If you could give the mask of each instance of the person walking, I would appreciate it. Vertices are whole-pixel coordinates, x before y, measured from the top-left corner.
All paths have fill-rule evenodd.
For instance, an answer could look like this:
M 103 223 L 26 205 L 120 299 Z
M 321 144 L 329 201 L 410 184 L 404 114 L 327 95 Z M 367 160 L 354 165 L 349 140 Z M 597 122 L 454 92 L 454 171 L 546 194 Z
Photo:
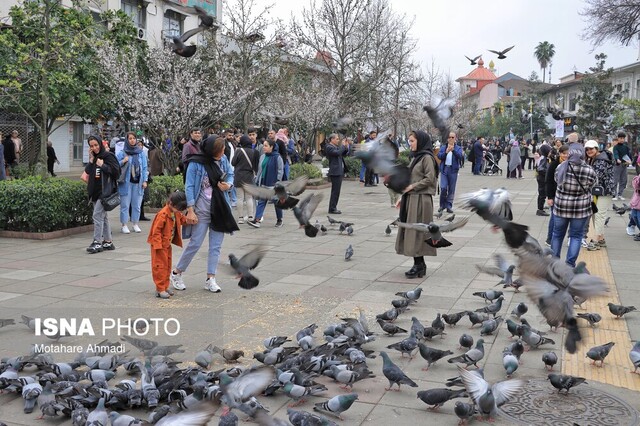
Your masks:
M 107 250 L 116 250 L 112 240 L 112 234 L 107 212 L 104 208 L 101 201 L 102 195 L 111 195 L 117 188 L 117 181 L 120 174 L 120 167 L 117 159 L 112 153 L 105 149 L 99 137 L 93 135 L 88 138 L 89 152 L 89 162 L 84 170 L 83 178 L 87 184 L 88 198 L 90 203 L 93 203 L 93 221 L 94 227 L 93 240 L 89 247 L 86 249 L 88 253 L 93 254 Z
M 337 209 L 337 207 L 340 195 L 342 182 L 344 175 L 344 157 L 348 155 L 348 144 L 346 140 L 340 141 L 339 135 L 334 133 L 329 136 L 329 143 L 326 145 L 325 150 L 326 155 L 329 160 L 329 169 L 328 173 L 331 183 L 331 192 L 328 213 L 333 214 L 341 214 L 341 211 Z
M 221 292 L 221 288 L 216 281 L 216 273 L 222 245 L 225 233 L 232 233 L 239 230 L 232 213 L 228 193 L 233 184 L 234 178 L 234 173 L 224 153 L 225 145 L 225 139 L 209 135 L 202 145 L 202 153 L 191 156 L 186 172 L 185 192 L 187 200 L 187 208 L 186 223 L 192 225 L 190 239 L 170 277 L 171 284 L 174 289 L 181 291 L 186 290 L 182 274 L 188 267 L 201 246 L 208 231 L 209 235 L 209 246 L 207 260 L 207 276 L 204 287 L 208 291 L 216 293 Z
M 548 156 L 551 151 L 551 149 L 548 145 L 544 144 L 539 148 L 538 152 L 540 156 L 536 168 L 536 179 L 538 186 L 537 208 L 536 215 L 539 216 L 551 216 L 544 209 L 546 197 L 546 176 L 549 164 Z
M 522 167 L 520 147 L 519 143 L 515 140 L 511 140 L 510 143 L 511 147 L 509 155 L 508 167 L 508 171 L 507 178 L 520 179 L 522 178 Z M 515 174 L 517 170 L 517 175 Z
M 54 172 L 54 164 L 60 164 L 60 162 L 57 157 L 51 141 L 49 140 L 47 143 L 47 168 L 52 177 L 56 177 L 56 174 Z
M 473 166 L 472 171 L 474 175 L 480 175 L 481 173 L 483 161 L 483 156 L 485 148 L 484 141 L 484 137 L 479 137 L 474 143 L 472 147 L 473 153 Z
M 2 141 L 2 143 L 4 150 L 4 154 L 5 176 L 7 177 L 11 175 L 11 169 L 17 164 L 15 152 L 15 146 L 13 140 L 11 139 L 11 135 L 7 135 Z
M 263 143 L 263 152 L 258 162 L 258 169 L 256 177 L 256 185 L 266 187 L 273 188 L 276 183 L 282 181 L 284 172 L 284 163 L 279 152 L 279 145 L 274 139 L 266 139 Z M 254 220 L 248 222 L 248 225 L 260 229 L 263 216 L 268 200 L 262 199 L 258 201 Z M 283 227 L 283 211 L 274 204 L 276 216 L 276 222 L 275 227 Z
M 608 210 L 612 207 L 612 195 L 615 191 L 614 180 L 614 171 L 613 156 L 607 151 L 599 152 L 599 146 L 596 140 L 588 140 L 585 144 L 586 163 L 592 167 L 596 173 L 597 178 L 596 185 L 602 188 L 602 194 L 593 195 L 599 212 L 593 213 L 593 219 L 596 237 L 594 243 L 601 247 L 606 247 L 606 242 L 604 233 L 605 229 L 604 224 Z
M 556 169 L 555 178 L 557 186 L 554 202 L 554 227 L 551 248 L 555 257 L 560 258 L 563 241 L 568 228 L 568 236 L 570 240 L 566 258 L 566 263 L 573 268 L 580 251 L 585 226 L 592 214 L 591 204 L 592 200 L 591 189 L 596 181 L 596 172 L 585 163 L 585 149 L 580 143 L 572 143 L 569 147 L 568 159 Z
M 133 230 L 137 233 L 141 232 L 139 225 L 140 215 L 140 211 L 145 189 L 148 183 L 148 173 L 147 158 L 144 154 L 143 149 L 138 146 L 136 135 L 133 131 L 126 134 L 126 141 L 122 151 L 119 152 L 116 157 L 122 169 L 122 172 L 118 181 L 118 190 L 121 198 L 120 211 L 121 232 L 124 234 L 131 234 L 127 224 L 130 218 L 133 225 Z M 129 208 L 131 205 L 131 217 L 129 214 Z
M 0 182 L 1 181 L 6 179 L 5 159 L 4 156 L 4 144 L 0 142 Z M 2 140 L 2 132 L 0 132 L 0 141 Z
M 449 213 L 453 213 L 452 207 L 454 198 L 460 165 L 464 156 L 462 149 L 457 143 L 455 132 L 450 132 L 448 138 L 447 145 L 443 144 L 438 152 L 437 157 L 440 161 L 439 167 L 440 173 L 440 196 L 438 213 L 445 210 Z
M 631 155 L 630 149 L 626 144 L 626 134 L 623 132 L 618 132 L 616 143 L 613 148 L 613 156 L 615 164 L 614 167 L 614 184 L 615 192 L 612 199 L 613 201 L 622 200 L 626 200 L 623 196 L 623 192 L 627 184 L 627 168 L 631 161 L 630 159 Z
M 438 177 L 438 169 L 433 150 L 432 142 L 428 134 L 422 131 L 412 131 L 409 136 L 409 142 L 412 160 L 409 166 L 411 183 L 404 191 L 399 203 L 400 210 L 399 221 L 406 223 L 429 223 L 433 221 L 433 197 L 436 192 Z M 425 233 L 406 228 L 399 228 L 395 246 L 396 253 L 413 258 L 414 264 L 410 270 L 405 272 L 405 276 L 410 279 L 423 277 L 426 273 L 426 264 L 423 256 L 437 256 L 437 249 L 426 244 Z
M 255 203 L 253 196 L 243 189 L 245 184 L 255 184 L 257 175 L 260 154 L 252 148 L 252 141 L 249 136 L 245 135 L 240 137 L 239 146 L 232 161 L 232 165 L 234 168 L 234 186 L 236 189 L 237 197 L 239 204 L 237 207 L 238 223 L 242 224 L 246 222 L 253 221 L 254 217 Z

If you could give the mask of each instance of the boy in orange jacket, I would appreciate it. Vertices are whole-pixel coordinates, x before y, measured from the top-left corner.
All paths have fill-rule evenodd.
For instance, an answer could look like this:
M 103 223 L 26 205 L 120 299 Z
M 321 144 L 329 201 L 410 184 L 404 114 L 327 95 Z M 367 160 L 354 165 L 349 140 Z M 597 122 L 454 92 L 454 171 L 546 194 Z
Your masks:
M 174 294 L 169 288 L 169 283 L 172 264 L 172 243 L 182 248 L 182 225 L 186 223 L 186 219 L 182 212 L 187 208 L 186 194 L 180 191 L 175 191 L 170 195 L 166 204 L 156 215 L 152 223 L 147 242 L 151 245 L 151 263 L 152 275 L 156 288 L 156 297 L 164 299 L 167 299 Z

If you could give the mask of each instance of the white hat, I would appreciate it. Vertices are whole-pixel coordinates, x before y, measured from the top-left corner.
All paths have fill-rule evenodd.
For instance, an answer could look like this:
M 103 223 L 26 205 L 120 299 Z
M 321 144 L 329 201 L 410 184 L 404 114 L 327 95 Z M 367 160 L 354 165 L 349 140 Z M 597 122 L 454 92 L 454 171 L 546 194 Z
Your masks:
M 589 140 L 585 142 L 584 148 L 593 148 L 597 149 L 599 148 L 598 143 L 594 140 Z

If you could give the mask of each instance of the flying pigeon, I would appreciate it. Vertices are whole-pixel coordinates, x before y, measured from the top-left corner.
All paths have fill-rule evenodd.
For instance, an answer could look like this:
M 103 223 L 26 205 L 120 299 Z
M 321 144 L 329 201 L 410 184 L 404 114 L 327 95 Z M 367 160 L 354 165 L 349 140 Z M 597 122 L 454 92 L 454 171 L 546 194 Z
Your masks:
M 323 198 L 323 194 L 317 193 L 319 194 L 312 194 L 303 200 L 297 205 L 292 208 L 295 216 L 298 221 L 299 225 L 305 229 L 305 235 L 312 238 L 316 236 L 319 231 L 317 228 L 310 223 L 311 218 L 316 209 Z
M 492 50 L 488 49 L 488 51 L 498 55 L 498 58 L 496 59 L 504 59 L 506 58 L 505 54 L 511 50 L 516 45 L 509 47 L 501 51 Z
M 239 259 L 233 254 L 229 254 L 229 260 L 231 266 L 237 274 L 236 278 L 241 278 L 237 285 L 244 289 L 252 289 L 259 285 L 259 279 L 253 275 L 250 271 L 256 268 L 266 253 L 266 250 L 261 246 L 257 246 Z
M 292 209 L 300 200 L 294 197 L 304 192 L 308 181 L 308 176 L 301 176 L 291 181 L 277 182 L 273 188 L 261 187 L 251 184 L 244 184 L 243 187 L 246 191 L 257 199 L 266 200 L 274 203 L 277 208 L 286 209 Z
M 425 240 L 429 246 L 437 248 L 448 247 L 453 244 L 441 236 L 443 232 L 450 232 L 464 226 L 470 218 L 467 216 L 455 222 L 449 222 L 438 224 L 432 222 L 428 224 L 420 223 L 408 223 L 398 222 L 398 226 L 402 228 L 412 229 L 416 231 L 422 232 L 427 234 L 427 240 Z
M 483 56 L 481 55 L 479 55 L 472 59 L 468 57 L 465 54 L 465 58 L 469 60 L 470 61 L 470 65 L 476 65 L 478 60 L 479 59 Z
M 498 408 L 518 394 L 526 384 L 525 380 L 514 379 L 504 381 L 491 385 L 481 377 L 466 370 L 459 366 L 458 369 L 462 380 L 469 395 L 476 404 L 480 413 L 483 417 L 488 416 L 490 420 L 498 415 Z
M 449 134 L 449 127 L 447 122 L 453 114 L 453 108 L 456 104 L 456 100 L 452 98 L 443 98 L 441 99 L 434 97 L 429 104 L 424 106 L 423 109 L 428 115 L 434 125 L 439 131 L 441 136 L 441 140 L 446 141 Z

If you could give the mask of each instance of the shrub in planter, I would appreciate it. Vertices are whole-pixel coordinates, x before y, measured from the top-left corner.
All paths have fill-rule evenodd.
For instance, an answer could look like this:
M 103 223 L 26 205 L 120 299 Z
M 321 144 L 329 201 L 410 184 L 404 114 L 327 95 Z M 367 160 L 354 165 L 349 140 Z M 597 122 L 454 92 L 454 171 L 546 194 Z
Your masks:
M 290 166 L 289 175 L 289 181 L 301 176 L 305 175 L 312 179 L 322 178 L 322 172 L 316 166 L 312 164 L 302 163 L 297 163 Z
M 149 185 L 149 198 L 147 205 L 152 208 L 162 208 L 166 203 L 169 194 L 176 190 L 184 191 L 183 175 L 176 175 L 174 176 L 156 176 L 152 177 L 152 181 Z
M 402 151 L 399 153 L 398 162 L 399 164 L 407 166 L 410 164 L 410 151 L 408 150 L 404 150 L 406 151 Z
M 359 177 L 361 166 L 361 160 L 357 158 L 348 156 L 350 157 L 344 157 L 345 163 L 345 176 L 351 178 L 355 177 Z
M 84 182 L 65 179 L 43 178 L 39 176 L 31 176 L 23 179 L 7 181 L 0 181 L 0 229 L 11 231 L 26 232 L 49 232 L 91 224 L 93 207 L 88 204 L 86 184 Z

